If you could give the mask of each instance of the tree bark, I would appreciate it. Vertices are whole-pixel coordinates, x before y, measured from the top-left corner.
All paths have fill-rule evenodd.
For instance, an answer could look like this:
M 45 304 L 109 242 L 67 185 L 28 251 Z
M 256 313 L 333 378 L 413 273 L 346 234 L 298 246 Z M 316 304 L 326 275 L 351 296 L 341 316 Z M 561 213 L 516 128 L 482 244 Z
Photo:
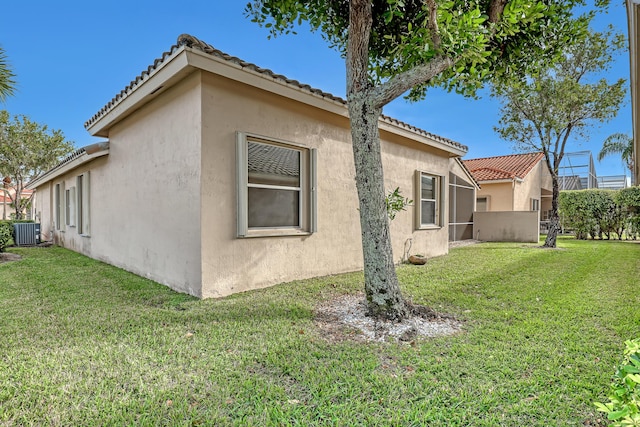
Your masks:
M 379 137 L 378 122 L 381 110 L 368 106 L 366 96 L 361 99 L 350 99 L 349 106 L 356 177 L 356 183 L 359 200 L 359 211 L 364 262 L 365 290 L 369 313 L 371 316 L 393 320 L 400 320 L 407 315 L 406 305 L 401 293 L 395 269 L 388 218 L 385 203 L 384 180 Z
M 556 248 L 556 244 L 557 236 L 559 232 L 560 228 L 560 223 L 558 211 L 559 189 L 559 185 L 558 178 L 557 174 L 552 174 L 552 205 L 551 209 L 550 218 L 549 229 L 543 247 L 548 248 Z
M 407 310 L 399 285 L 394 264 L 389 225 L 385 202 L 385 195 L 378 123 L 382 110 L 382 105 L 376 105 L 374 92 L 368 76 L 369 56 L 369 40 L 372 22 L 371 2 L 367 0 L 350 0 L 350 17 L 346 64 L 347 70 L 347 96 L 350 119 L 359 207 L 364 264 L 365 290 L 369 314 L 375 317 L 396 320 L 400 320 L 406 316 Z

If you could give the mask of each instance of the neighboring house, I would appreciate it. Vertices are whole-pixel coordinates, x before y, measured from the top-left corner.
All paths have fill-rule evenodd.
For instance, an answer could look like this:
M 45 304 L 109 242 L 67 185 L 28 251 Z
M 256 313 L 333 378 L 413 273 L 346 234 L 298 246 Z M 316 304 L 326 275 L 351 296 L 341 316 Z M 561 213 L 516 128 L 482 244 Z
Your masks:
M 199 297 L 217 297 L 287 281 L 362 269 L 361 237 L 348 114 L 344 100 L 228 55 L 186 34 L 84 125 L 91 134 L 109 140 L 81 149 L 29 185 L 37 190 L 34 208 L 41 219 L 43 236 L 63 246 Z M 432 257 L 448 252 L 448 185 L 450 159 L 466 154 L 467 147 L 385 116 L 379 122 L 387 191 L 397 187 L 416 202 L 390 222 L 395 260 L 402 261 L 409 241 L 413 252 Z
M 541 211 L 543 221 L 545 212 L 551 210 L 552 183 L 551 176 L 545 163 L 543 153 L 536 153 L 518 154 L 475 159 L 463 160 L 464 164 L 481 187 L 477 194 L 476 211 L 487 211 Z
M 551 207 L 552 189 L 552 181 L 542 153 L 528 153 L 467 160 L 462 161 L 482 188 L 477 193 L 473 229 L 474 237 L 480 240 L 493 241 L 538 242 L 540 231 L 545 229 Z
M 640 62 L 638 57 L 640 50 L 640 0 L 626 0 L 629 33 L 630 71 L 630 76 L 632 111 L 633 130 L 634 150 L 634 169 L 633 173 L 634 185 L 640 185 L 640 86 Z
M 13 201 L 16 196 L 16 191 L 15 187 L 10 186 L 6 187 L 0 187 L 0 202 L 2 211 L 1 214 L 3 220 L 15 219 L 16 211 Z M 35 190 L 23 188 L 21 195 L 21 199 L 29 199 L 33 194 Z M 31 219 L 31 210 L 28 206 L 23 209 L 23 219 Z
M 460 158 L 454 158 L 450 160 L 449 185 L 449 241 L 455 241 L 473 239 L 473 216 L 476 206 L 476 193 L 480 187 L 470 172 L 464 165 Z
M 11 204 L 12 203 L 10 198 L 9 198 L 4 192 L 0 194 L 0 202 L 2 205 L 2 220 L 5 220 L 10 219 L 10 215 L 13 211 L 13 208 Z

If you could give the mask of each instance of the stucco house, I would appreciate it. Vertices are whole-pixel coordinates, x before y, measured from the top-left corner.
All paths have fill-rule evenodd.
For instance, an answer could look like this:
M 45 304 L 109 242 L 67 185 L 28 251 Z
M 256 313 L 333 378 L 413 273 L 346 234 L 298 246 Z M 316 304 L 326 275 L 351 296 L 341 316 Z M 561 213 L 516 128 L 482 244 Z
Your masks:
M 463 162 L 482 188 L 477 192 L 477 211 L 540 211 L 544 213 L 551 209 L 552 184 L 551 177 L 546 166 L 543 153 L 535 153 L 517 154 L 465 160 Z
M 533 153 L 519 154 L 464 160 L 463 162 L 480 186 L 476 198 L 476 211 L 474 215 L 474 237 L 480 240 L 538 242 L 540 230 L 544 231 L 551 207 L 552 189 L 551 176 L 545 162 L 543 153 Z
M 105 140 L 81 149 L 30 184 L 36 191 L 35 209 L 42 224 L 43 236 L 58 244 L 201 298 L 218 297 L 287 281 L 361 269 L 363 265 L 358 208 L 348 115 L 345 100 L 226 54 L 193 37 L 183 34 L 174 46 L 120 92 L 84 125 L 90 134 Z M 391 224 L 395 260 L 400 261 L 406 256 L 407 242 L 411 242 L 412 252 L 434 257 L 448 252 L 448 186 L 450 159 L 465 155 L 467 147 L 386 116 L 379 121 L 387 190 L 398 188 L 415 202 L 407 211 L 400 212 Z
M 2 213 L 2 220 L 15 219 L 16 213 L 14 202 L 16 199 L 16 187 L 8 185 L 9 186 L 0 186 L 0 201 Z M 31 198 L 34 194 L 32 189 L 23 188 L 21 192 L 21 196 L 22 200 Z M 22 211 L 23 219 L 31 219 L 31 209 L 27 206 Z
M 634 185 L 640 185 L 640 86 L 640 61 L 638 57 L 640 49 L 640 0 L 626 0 L 628 24 L 629 36 L 630 72 L 633 129 L 634 151 L 634 166 L 633 175 Z

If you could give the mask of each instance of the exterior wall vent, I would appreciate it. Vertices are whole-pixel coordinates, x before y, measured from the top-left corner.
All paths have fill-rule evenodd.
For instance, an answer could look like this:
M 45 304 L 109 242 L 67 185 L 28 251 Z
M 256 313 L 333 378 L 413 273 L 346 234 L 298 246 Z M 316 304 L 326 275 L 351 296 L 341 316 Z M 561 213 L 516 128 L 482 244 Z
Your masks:
M 18 246 L 24 246 L 35 245 L 40 243 L 40 237 L 41 225 L 37 223 L 14 223 L 14 243 Z

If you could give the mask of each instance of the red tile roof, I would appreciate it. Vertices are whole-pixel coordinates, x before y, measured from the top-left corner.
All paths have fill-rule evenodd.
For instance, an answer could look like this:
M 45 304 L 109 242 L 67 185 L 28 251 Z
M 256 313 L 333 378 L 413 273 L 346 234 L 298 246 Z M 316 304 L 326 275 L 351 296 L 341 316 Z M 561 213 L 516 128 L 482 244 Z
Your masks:
M 511 179 L 519 178 L 523 179 L 544 156 L 542 152 L 533 153 L 509 155 L 475 159 L 463 160 L 464 165 L 468 168 L 476 180 L 481 182 L 488 181 Z

